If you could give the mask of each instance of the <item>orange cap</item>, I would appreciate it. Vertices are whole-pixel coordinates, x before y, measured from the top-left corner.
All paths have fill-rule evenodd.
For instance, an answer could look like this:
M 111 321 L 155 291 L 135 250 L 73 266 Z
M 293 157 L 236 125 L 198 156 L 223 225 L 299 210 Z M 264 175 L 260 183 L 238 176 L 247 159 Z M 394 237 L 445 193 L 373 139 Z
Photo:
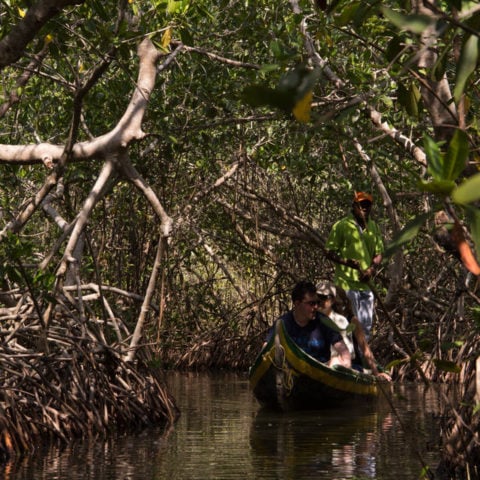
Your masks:
M 373 203 L 373 197 L 371 194 L 364 192 L 355 192 L 354 198 L 354 202 L 369 201 L 372 203 Z

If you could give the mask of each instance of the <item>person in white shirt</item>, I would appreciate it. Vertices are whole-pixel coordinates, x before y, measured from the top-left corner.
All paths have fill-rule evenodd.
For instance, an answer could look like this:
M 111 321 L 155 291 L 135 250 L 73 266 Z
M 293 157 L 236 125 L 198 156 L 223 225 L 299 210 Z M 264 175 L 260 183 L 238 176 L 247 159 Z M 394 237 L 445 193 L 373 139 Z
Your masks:
M 344 341 L 350 352 L 352 359 L 352 368 L 362 369 L 368 369 L 376 376 L 380 379 L 391 382 L 391 377 L 386 372 L 382 372 L 378 370 L 375 358 L 366 339 L 362 326 L 357 317 L 348 311 L 350 304 L 346 295 L 342 289 L 337 287 L 331 282 L 327 280 L 322 280 L 316 285 L 317 296 L 319 303 L 319 311 L 331 320 L 332 324 L 330 328 L 336 328 L 340 333 Z M 341 307 L 345 310 L 341 313 L 338 311 Z M 332 352 L 333 357 L 336 352 Z M 343 293 L 344 299 L 341 298 Z

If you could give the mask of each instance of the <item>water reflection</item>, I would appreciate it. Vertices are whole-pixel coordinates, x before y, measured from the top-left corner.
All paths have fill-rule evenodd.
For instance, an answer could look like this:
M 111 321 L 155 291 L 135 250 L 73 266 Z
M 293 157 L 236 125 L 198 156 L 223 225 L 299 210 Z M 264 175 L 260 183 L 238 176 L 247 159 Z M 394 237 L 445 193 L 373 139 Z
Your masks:
M 295 478 L 354 478 L 354 476 L 365 478 L 377 478 L 376 457 L 381 430 L 392 428 L 393 422 L 390 414 L 382 416 L 371 407 L 369 412 L 361 408 L 351 408 L 347 411 L 332 409 L 325 412 L 306 412 L 284 415 L 276 414 L 266 411 L 259 411 L 252 425 L 250 442 L 254 456 L 254 470 L 277 472 L 272 478 L 284 479 Z
M 391 399 L 395 412 L 386 400 L 366 407 L 352 406 L 320 412 L 303 412 L 283 414 L 261 410 L 250 391 L 245 374 L 171 374 L 169 384 L 182 412 L 180 419 L 172 430 L 153 429 L 109 439 L 77 442 L 63 449 L 40 444 L 34 455 L 12 465 L 2 478 L 13 480 L 49 479 L 90 480 L 136 479 L 215 480 L 293 479 L 300 480 L 379 479 L 418 478 L 422 467 L 421 459 L 433 467 L 438 459 L 438 432 L 437 421 L 442 402 L 437 389 L 425 390 L 417 386 L 395 386 Z

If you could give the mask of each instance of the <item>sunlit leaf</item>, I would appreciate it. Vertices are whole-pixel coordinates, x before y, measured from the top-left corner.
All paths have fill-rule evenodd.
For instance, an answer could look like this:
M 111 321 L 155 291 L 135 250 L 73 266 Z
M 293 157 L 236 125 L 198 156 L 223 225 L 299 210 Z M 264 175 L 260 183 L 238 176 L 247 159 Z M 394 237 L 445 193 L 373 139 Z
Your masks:
M 392 22 L 396 26 L 402 30 L 410 31 L 414 33 L 419 34 L 423 33 L 433 22 L 432 18 L 428 16 L 419 14 L 405 15 L 386 7 L 381 7 L 381 9 L 386 18 Z
M 167 13 L 172 14 L 185 13 L 187 10 L 189 6 L 189 0 L 168 0 L 167 9 Z
M 477 64 L 479 52 L 479 39 L 477 35 L 470 35 L 464 44 L 462 48 L 457 68 L 454 92 L 454 97 L 457 102 L 463 93 L 467 82 L 470 76 L 474 71 Z
M 172 36 L 172 28 L 170 27 L 168 27 L 162 36 L 161 42 L 161 46 L 164 48 L 167 48 L 170 44 Z
M 384 255 L 386 257 L 392 256 L 395 252 L 403 246 L 411 241 L 416 237 L 428 218 L 432 216 L 432 213 L 427 213 L 419 215 L 407 223 L 405 227 L 397 234 L 387 246 L 385 250 Z
M 476 174 L 466 180 L 460 185 L 452 192 L 452 199 L 455 203 L 462 204 L 467 204 L 471 203 L 480 199 L 480 174 Z

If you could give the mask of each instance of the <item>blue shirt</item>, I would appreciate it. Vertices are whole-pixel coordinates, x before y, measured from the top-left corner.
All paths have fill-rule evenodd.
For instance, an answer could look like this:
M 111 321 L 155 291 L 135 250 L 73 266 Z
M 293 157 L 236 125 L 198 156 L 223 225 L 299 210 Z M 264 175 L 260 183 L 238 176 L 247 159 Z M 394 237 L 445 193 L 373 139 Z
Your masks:
M 280 317 L 288 334 L 297 345 L 308 354 L 320 361 L 325 362 L 330 359 L 330 346 L 342 340 L 340 333 L 333 330 L 322 323 L 319 316 L 323 314 L 318 313 L 315 319 L 310 321 L 307 325 L 302 327 L 295 322 L 292 309 Z M 268 339 L 274 334 L 274 326 L 268 334 Z

